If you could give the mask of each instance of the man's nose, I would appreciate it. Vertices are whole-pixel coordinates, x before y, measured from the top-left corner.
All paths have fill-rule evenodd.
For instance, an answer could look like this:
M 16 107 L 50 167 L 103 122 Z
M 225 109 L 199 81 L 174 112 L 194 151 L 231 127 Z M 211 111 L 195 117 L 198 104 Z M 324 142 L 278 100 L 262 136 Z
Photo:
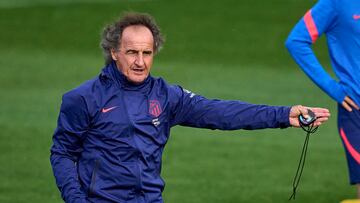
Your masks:
M 136 58 L 135 63 L 136 65 L 141 67 L 144 66 L 144 59 L 142 54 L 138 54 Z

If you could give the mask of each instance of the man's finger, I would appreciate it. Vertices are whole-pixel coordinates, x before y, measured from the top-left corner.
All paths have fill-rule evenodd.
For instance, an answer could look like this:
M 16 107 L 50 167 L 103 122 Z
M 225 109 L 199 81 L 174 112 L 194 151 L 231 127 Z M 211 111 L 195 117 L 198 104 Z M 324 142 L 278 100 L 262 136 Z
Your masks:
M 321 123 L 328 120 L 330 118 L 326 117 L 320 117 L 316 119 L 316 122 L 321 122 Z
M 342 102 L 342 106 L 349 112 L 353 111 L 352 110 L 352 109 L 346 101 L 345 100 Z
M 350 97 L 346 96 L 344 100 L 346 103 L 358 110 L 359 110 L 359 107 Z
M 310 108 L 314 113 L 318 113 L 316 112 L 323 113 L 327 113 L 325 112 L 329 113 L 330 111 L 327 109 L 325 108 L 314 107 Z M 310 107 L 306 107 L 308 108 Z
M 317 112 L 315 113 L 316 117 L 316 118 L 325 117 L 329 117 L 332 115 L 328 112 L 323 112 L 325 113 L 321 112 Z
M 323 108 L 319 108 L 315 107 L 317 108 L 311 108 L 311 111 L 313 111 L 316 117 L 316 118 L 323 117 L 330 117 L 330 111 L 327 109 Z

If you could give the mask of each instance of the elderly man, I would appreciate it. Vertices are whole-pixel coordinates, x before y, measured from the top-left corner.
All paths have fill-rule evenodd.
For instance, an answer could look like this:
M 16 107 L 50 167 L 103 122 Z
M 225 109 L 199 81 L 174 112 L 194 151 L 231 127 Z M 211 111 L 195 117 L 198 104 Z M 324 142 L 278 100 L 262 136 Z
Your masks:
M 162 153 L 169 136 L 171 127 L 179 125 L 203 128 L 229 130 L 244 129 L 283 128 L 291 126 L 299 126 L 298 118 L 300 114 L 307 115 L 307 108 L 302 106 L 280 107 L 250 104 L 238 101 L 210 100 L 177 86 L 167 84 L 163 79 L 150 76 L 154 54 L 158 52 L 163 42 L 160 31 L 152 18 L 146 14 L 131 13 L 124 16 L 118 21 L 108 26 L 104 30 L 101 45 L 103 49 L 106 65 L 99 76 L 64 95 L 58 121 L 58 125 L 53 137 L 53 145 L 51 149 L 51 162 L 57 184 L 65 202 L 163 202 L 162 193 L 164 186 L 164 181 L 160 178 Z M 309 108 L 316 114 L 317 118 L 315 125 L 319 125 L 330 117 L 328 109 L 318 108 Z

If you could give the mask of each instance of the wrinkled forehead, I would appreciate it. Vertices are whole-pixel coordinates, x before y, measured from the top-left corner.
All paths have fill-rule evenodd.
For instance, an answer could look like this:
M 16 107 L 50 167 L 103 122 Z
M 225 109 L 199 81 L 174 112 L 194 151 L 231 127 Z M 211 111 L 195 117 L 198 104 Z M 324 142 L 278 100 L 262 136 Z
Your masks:
M 154 42 L 153 36 L 151 31 L 146 27 L 141 25 L 131 25 L 133 26 L 126 27 L 123 31 L 121 39 L 121 44 L 125 45 L 134 44 L 140 44 L 147 45 L 152 47 Z

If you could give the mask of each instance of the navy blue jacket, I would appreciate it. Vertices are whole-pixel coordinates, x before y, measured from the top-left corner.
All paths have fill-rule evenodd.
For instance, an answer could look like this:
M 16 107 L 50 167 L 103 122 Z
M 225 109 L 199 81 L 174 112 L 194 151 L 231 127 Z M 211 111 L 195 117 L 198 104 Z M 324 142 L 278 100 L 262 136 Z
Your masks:
M 57 185 L 66 203 L 95 202 L 154 202 L 159 203 L 163 202 L 161 193 L 164 187 L 164 182 L 160 176 L 161 170 L 161 160 L 164 147 L 169 137 L 171 127 L 178 125 L 203 128 L 229 130 L 242 129 L 282 128 L 289 126 L 289 107 L 279 107 L 249 104 L 239 101 L 209 100 L 177 86 L 167 84 L 163 79 L 149 76 L 142 85 L 135 85 L 128 82 L 125 77 L 117 70 L 116 65 L 112 63 L 103 69 L 101 74 L 96 78 L 87 82 L 65 94 L 62 101 L 57 127 L 53 136 L 53 145 L 51 149 L 51 162 Z

